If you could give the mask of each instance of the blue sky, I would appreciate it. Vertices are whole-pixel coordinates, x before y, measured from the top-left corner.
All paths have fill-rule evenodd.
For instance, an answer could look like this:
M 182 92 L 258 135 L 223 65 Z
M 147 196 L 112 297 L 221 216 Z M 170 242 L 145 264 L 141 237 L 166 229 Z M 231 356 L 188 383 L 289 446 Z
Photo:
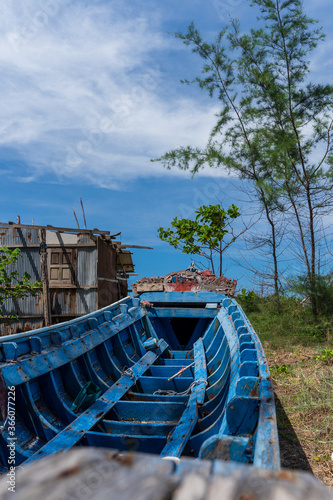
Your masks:
M 202 203 L 242 204 L 243 196 L 240 181 L 228 178 L 224 171 L 206 170 L 192 181 L 188 174 L 175 170 L 167 170 L 149 160 L 180 145 L 204 145 L 218 109 L 218 103 L 196 88 L 181 85 L 179 79 L 198 75 L 201 62 L 168 33 L 185 30 L 193 20 L 206 38 L 212 39 L 228 20 L 228 15 L 237 16 L 244 30 L 256 20 L 248 0 L 144 0 L 114 0 L 109 2 L 96 0 L 2 0 L 0 43 L 0 137 L 1 221 L 15 220 L 19 213 L 23 223 L 49 224 L 76 227 L 72 209 L 81 217 L 79 199 L 83 197 L 88 226 L 122 233 L 121 238 L 124 243 L 154 246 L 154 250 L 134 250 L 134 259 L 139 277 L 166 273 L 187 267 L 191 259 L 158 240 L 156 230 L 161 225 L 167 226 L 175 216 L 189 216 Z M 332 82 L 333 6 L 330 0 L 304 0 L 306 13 L 320 20 L 328 37 L 311 58 L 316 81 Z M 239 280 L 240 286 L 251 287 L 244 270 L 239 264 L 240 254 L 245 249 L 240 242 L 226 257 L 227 276 Z M 248 215 L 250 209 L 246 205 L 242 211 Z

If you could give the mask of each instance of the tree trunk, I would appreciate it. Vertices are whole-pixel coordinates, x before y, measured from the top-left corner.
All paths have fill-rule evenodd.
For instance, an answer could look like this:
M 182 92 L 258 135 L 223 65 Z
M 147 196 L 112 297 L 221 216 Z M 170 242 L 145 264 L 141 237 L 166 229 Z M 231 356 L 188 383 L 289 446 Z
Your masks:
M 261 199 L 265 209 L 266 218 L 271 227 L 272 243 L 272 253 L 274 270 L 273 272 L 274 288 L 274 292 L 276 299 L 277 306 L 278 312 L 281 312 L 281 308 L 279 288 L 279 282 L 278 263 L 277 252 L 276 231 L 275 224 L 271 216 L 268 204 L 266 203 L 265 193 L 260 189 Z

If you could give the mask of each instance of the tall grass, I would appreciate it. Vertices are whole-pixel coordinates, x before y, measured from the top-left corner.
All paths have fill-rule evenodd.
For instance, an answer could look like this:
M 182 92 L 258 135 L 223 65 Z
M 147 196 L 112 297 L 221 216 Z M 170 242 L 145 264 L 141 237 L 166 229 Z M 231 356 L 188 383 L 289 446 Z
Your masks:
M 286 468 L 304 469 L 304 456 L 318 479 L 328 486 L 333 487 L 333 463 L 331 456 L 333 447 L 333 315 L 323 314 L 316 318 L 312 315 L 311 308 L 303 305 L 297 297 L 281 297 L 278 305 L 275 296 L 261 298 L 253 292 L 244 292 L 236 297 L 251 322 L 263 345 L 269 364 L 275 392 L 282 406 L 277 412 L 282 462 L 282 466 Z M 301 452 L 297 453 L 297 442 Z
M 236 297 L 236 298 L 243 308 L 258 335 L 263 343 L 268 342 L 271 348 L 306 346 L 315 346 L 322 344 L 332 345 L 333 333 L 333 316 L 323 315 L 316 318 L 313 316 L 309 306 L 303 304 L 296 296 L 288 297 L 283 296 L 279 298 L 279 305 L 275 296 L 261 297 L 252 292 L 244 292 Z

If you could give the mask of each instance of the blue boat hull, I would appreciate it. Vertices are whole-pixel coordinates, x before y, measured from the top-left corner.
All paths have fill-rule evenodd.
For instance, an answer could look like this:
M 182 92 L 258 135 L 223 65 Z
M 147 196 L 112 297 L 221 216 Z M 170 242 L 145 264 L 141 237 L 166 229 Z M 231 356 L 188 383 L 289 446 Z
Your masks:
M 274 398 L 268 367 L 260 341 L 237 302 L 222 293 L 201 292 L 162 292 L 144 293 L 138 298 L 128 297 L 101 310 L 73 321 L 1 339 L 0 380 L 0 404 L 2 416 L 0 443 L 0 460 L 3 473 L 9 468 L 12 447 L 15 442 L 15 465 L 25 465 L 56 453 L 64 452 L 75 446 L 97 446 L 158 454 L 164 457 L 194 456 L 200 458 L 229 460 L 252 464 L 257 467 L 278 470 L 280 465 Z M 90 386 L 95 390 L 88 395 Z

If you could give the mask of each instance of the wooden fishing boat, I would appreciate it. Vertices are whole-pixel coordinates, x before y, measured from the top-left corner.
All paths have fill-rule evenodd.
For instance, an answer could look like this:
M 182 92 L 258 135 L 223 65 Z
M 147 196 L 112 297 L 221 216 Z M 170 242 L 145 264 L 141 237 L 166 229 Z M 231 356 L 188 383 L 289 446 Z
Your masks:
M 280 465 L 274 398 L 268 367 L 260 341 L 242 310 L 235 300 L 222 293 L 202 290 L 196 291 L 147 292 L 135 297 L 129 297 L 86 316 L 46 328 L 0 338 L 0 403 L 2 418 L 0 442 L 0 456 L 2 472 L 8 470 L 13 454 L 16 465 L 25 465 L 76 446 L 95 446 L 157 454 L 163 457 L 183 457 L 214 458 L 252 464 L 256 467 L 278 470 Z

